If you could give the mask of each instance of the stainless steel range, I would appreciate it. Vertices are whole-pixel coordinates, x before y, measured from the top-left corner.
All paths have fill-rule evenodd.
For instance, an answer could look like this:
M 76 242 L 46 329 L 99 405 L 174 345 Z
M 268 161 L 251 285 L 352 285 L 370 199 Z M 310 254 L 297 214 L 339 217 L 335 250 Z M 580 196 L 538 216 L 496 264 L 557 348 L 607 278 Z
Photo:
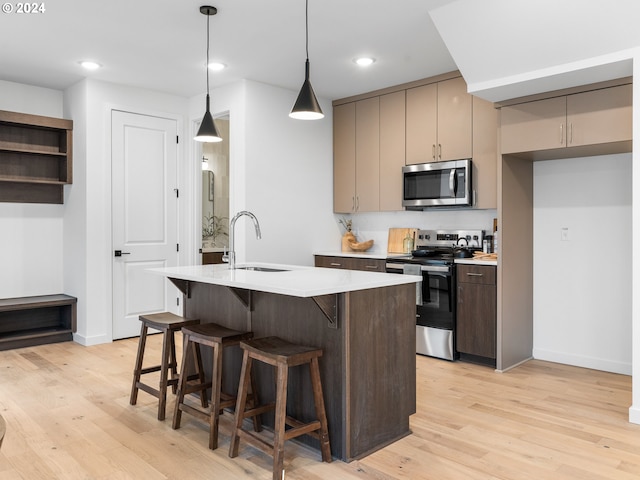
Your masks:
M 423 280 L 417 293 L 416 322 L 416 353 L 451 360 L 456 360 L 455 342 L 456 286 L 454 259 L 458 256 L 471 256 L 473 250 L 480 250 L 483 242 L 483 230 L 419 230 L 416 237 L 416 244 L 411 256 L 388 258 L 386 262 L 386 272 L 391 273 L 401 273 L 422 275 Z

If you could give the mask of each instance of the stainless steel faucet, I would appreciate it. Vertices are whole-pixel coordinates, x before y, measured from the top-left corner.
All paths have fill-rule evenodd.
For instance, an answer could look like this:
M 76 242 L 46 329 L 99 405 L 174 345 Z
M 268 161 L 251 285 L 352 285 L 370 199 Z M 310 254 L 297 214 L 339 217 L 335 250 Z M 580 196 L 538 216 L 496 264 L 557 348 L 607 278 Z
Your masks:
M 242 215 L 250 217 L 253 221 L 255 229 L 257 239 L 261 239 L 261 233 L 259 223 L 255 215 L 248 211 L 240 211 L 231 219 L 229 227 L 229 251 L 227 254 L 223 255 L 222 260 L 229 263 L 229 269 L 235 269 L 235 255 L 234 234 L 236 220 L 237 221 Z

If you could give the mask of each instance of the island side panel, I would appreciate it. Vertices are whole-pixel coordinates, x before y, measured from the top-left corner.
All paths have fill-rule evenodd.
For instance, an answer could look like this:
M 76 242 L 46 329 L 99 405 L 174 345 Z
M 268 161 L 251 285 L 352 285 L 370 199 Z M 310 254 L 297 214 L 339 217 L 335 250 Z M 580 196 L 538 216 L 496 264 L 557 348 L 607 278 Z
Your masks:
M 320 371 L 329 430 L 332 456 L 347 461 L 345 447 L 344 398 L 343 382 L 344 374 L 343 352 L 344 332 L 339 324 L 337 329 L 330 328 L 328 319 L 312 298 L 303 298 L 259 292 L 253 292 L 254 308 L 252 315 L 252 329 L 256 337 L 277 336 L 293 343 L 321 348 L 324 354 L 319 360 Z M 313 421 L 316 417 L 308 365 L 290 368 L 287 408 L 287 414 L 304 422 Z M 274 399 L 275 380 L 272 368 L 257 364 L 256 372 L 261 379 L 259 382 L 260 402 L 267 402 Z M 303 436 L 295 439 L 319 450 L 319 442 L 310 436 Z M 268 414 L 263 416 L 267 425 L 273 425 L 273 414 Z M 343 294 L 336 294 L 336 301 L 340 298 Z
M 416 412 L 416 356 L 415 283 L 346 293 L 346 300 L 348 312 L 346 318 L 346 361 L 349 374 L 347 404 L 349 459 L 360 458 L 410 433 L 409 416 Z

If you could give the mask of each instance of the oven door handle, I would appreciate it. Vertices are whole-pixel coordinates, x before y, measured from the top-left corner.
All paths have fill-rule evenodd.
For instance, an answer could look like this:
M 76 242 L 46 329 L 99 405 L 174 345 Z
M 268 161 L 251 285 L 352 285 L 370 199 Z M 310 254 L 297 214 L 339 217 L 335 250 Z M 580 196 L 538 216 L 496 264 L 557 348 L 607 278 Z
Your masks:
M 438 273 L 436 272 L 448 273 L 452 270 L 450 266 L 430 265 L 421 265 L 421 272 L 431 272 Z M 386 268 L 388 271 L 392 270 L 397 270 L 400 274 L 403 270 L 403 265 L 405 264 L 399 263 L 386 263 Z

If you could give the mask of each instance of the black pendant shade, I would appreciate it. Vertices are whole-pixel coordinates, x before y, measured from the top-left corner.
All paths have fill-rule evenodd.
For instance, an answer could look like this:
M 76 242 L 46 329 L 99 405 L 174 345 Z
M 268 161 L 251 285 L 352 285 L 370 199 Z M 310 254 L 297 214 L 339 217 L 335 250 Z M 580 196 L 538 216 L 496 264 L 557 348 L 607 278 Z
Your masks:
M 207 33 L 206 66 L 207 91 L 206 100 L 206 110 L 204 116 L 194 140 L 201 142 L 205 142 L 209 143 L 223 141 L 217 130 L 212 116 L 210 112 L 209 78 L 209 17 L 217 13 L 217 8 L 210 6 L 200 6 L 200 12 L 207 16 Z
M 305 65 L 305 79 L 294 105 L 289 115 L 290 117 L 296 119 L 309 120 L 322 119 L 324 115 L 320 107 L 310 82 L 309 77 L 310 66 L 309 62 L 308 43 L 308 0 L 306 0 L 305 21 L 306 60 Z
M 320 119 L 324 117 L 324 115 L 320 107 L 309 79 L 309 60 L 307 59 L 305 63 L 305 79 L 297 98 L 297 99 L 289 115 L 291 118 L 307 120 Z
M 203 118 L 196 136 L 193 138 L 197 141 L 202 142 L 218 142 L 222 141 L 222 139 L 218 132 L 214 121 L 212 116 L 210 112 L 210 98 L 208 93 L 206 99 L 206 111 Z

